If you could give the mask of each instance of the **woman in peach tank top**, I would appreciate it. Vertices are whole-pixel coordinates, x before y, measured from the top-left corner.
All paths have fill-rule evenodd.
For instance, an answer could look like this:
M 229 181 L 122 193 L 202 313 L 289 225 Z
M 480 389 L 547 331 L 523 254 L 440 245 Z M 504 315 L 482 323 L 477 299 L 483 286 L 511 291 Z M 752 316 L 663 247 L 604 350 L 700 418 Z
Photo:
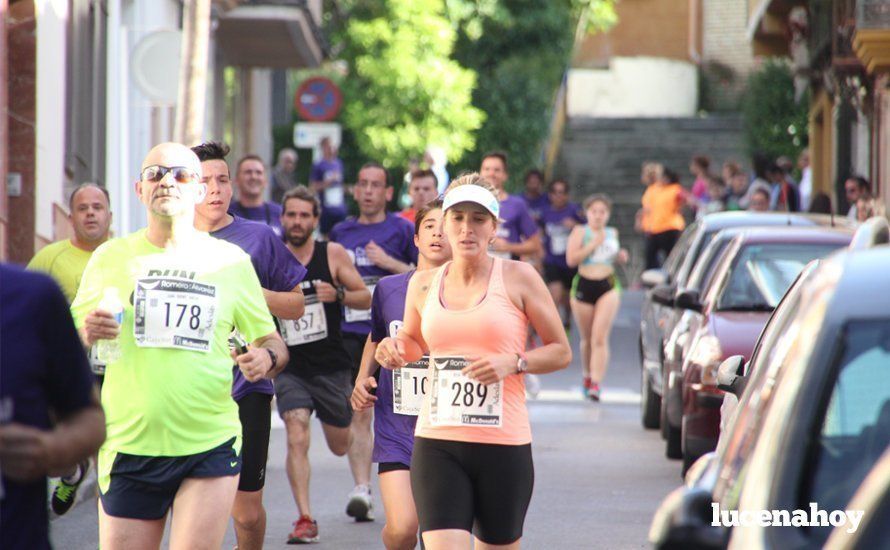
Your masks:
M 518 548 L 535 477 L 531 453 L 531 434 L 525 400 L 524 373 L 542 374 L 565 368 L 571 360 L 571 351 L 555 306 L 540 275 L 527 263 L 490 257 L 486 250 L 496 235 L 499 205 L 492 186 L 477 174 L 470 174 L 453 181 L 444 197 L 444 232 L 452 248 L 454 260 L 435 270 L 416 273 L 409 283 L 403 327 L 396 338 L 381 340 L 374 357 L 385 368 L 399 368 L 430 353 L 429 388 L 418 419 L 411 468 L 412 486 L 425 547 L 432 550 L 469 546 L 474 534 L 476 548 Z M 544 344 L 525 355 L 525 343 L 530 323 Z

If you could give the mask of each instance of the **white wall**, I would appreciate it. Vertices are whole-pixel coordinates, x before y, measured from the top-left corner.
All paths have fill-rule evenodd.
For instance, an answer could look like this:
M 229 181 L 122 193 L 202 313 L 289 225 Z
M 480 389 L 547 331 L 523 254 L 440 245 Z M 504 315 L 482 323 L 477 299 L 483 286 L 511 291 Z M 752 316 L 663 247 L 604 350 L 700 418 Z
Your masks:
M 65 178 L 64 167 L 66 105 L 66 48 L 67 26 L 69 15 L 68 0 L 45 0 L 36 4 L 36 123 L 35 178 L 35 235 L 50 240 L 56 239 L 53 233 L 53 203 L 65 206 L 64 189 Z
M 684 117 L 696 115 L 698 107 L 698 69 L 692 63 L 652 57 L 613 57 L 607 70 L 571 69 L 568 76 L 567 111 L 568 117 Z

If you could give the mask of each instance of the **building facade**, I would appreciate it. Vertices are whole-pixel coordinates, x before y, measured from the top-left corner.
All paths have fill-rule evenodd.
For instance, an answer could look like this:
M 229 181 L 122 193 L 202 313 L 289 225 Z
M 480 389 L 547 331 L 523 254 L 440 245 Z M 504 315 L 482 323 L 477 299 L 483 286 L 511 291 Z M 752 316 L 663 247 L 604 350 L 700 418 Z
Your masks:
M 144 155 L 153 144 L 172 139 L 176 109 L 183 21 L 183 2 L 179 0 L 0 0 L 0 89 L 0 112 L 5 112 L 0 129 L 0 259 L 24 264 L 42 245 L 68 236 L 67 199 L 73 186 L 89 180 L 105 186 L 111 195 L 114 233 L 121 236 L 145 225 L 144 209 L 132 191 Z M 317 67 L 324 58 L 325 46 L 320 30 L 322 11 L 322 0 L 213 0 L 206 98 L 204 139 L 224 139 L 232 144 L 235 157 L 252 151 L 272 161 L 272 84 L 275 69 Z M 263 35 L 264 41 L 249 40 Z

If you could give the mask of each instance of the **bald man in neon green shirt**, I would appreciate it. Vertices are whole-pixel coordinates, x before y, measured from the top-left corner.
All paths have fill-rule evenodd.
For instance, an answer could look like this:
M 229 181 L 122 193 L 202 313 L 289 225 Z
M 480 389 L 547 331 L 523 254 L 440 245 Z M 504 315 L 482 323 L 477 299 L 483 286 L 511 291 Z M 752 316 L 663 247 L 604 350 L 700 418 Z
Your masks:
M 183 145 L 168 142 L 154 147 L 145 158 L 136 191 L 148 211 L 148 228 L 98 247 L 87 267 L 71 310 L 86 346 L 103 339 L 118 338 L 121 359 L 108 363 L 101 397 L 107 420 L 107 439 L 99 453 L 100 541 L 101 548 L 160 547 L 167 514 L 172 509 L 171 548 L 219 547 L 222 543 L 238 483 L 241 429 L 237 406 L 231 397 L 232 373 L 228 340 L 234 329 L 253 345 L 236 353 L 235 361 L 248 381 L 274 377 L 287 363 L 287 350 L 276 329 L 249 257 L 238 247 L 194 229 L 194 206 L 205 198 L 206 186 L 201 183 L 201 165 L 194 153 Z M 122 324 L 97 306 L 109 288 L 117 295 L 124 308 Z

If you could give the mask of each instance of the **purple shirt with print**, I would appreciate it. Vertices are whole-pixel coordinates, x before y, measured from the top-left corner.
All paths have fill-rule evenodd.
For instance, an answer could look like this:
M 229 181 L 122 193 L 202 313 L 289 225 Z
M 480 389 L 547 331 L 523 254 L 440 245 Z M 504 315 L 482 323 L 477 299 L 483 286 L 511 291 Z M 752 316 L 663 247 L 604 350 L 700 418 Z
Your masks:
M 293 255 L 269 227 L 263 224 L 245 220 L 234 215 L 233 222 L 210 235 L 237 245 L 249 255 L 262 287 L 273 292 L 283 292 L 290 291 L 300 284 L 306 274 L 306 269 Z M 264 379 L 253 384 L 246 380 L 239 368 L 235 367 L 232 396 L 237 401 L 247 394 L 255 392 L 274 395 L 273 382 Z
M 388 213 L 382 222 L 371 224 L 360 224 L 356 218 L 351 217 L 333 227 L 330 233 L 330 240 L 341 244 L 346 250 L 366 284 L 373 287 L 379 279 L 392 273 L 375 265 L 367 256 L 365 246 L 372 240 L 394 259 L 404 263 L 417 264 L 418 251 L 414 243 L 414 226 L 408 221 L 394 214 Z M 344 332 L 366 336 L 371 330 L 370 314 L 364 315 L 346 308 L 341 326 Z M 349 322 L 347 317 L 367 317 L 367 319 Z
M 533 199 L 524 194 L 520 195 L 524 202 L 525 202 L 530 214 L 535 221 L 539 222 L 543 210 L 550 205 L 549 196 L 545 193 Z
M 328 215 L 340 215 L 345 218 L 347 210 L 344 194 L 343 181 L 343 168 L 342 161 L 338 158 L 328 160 L 323 158 L 312 166 L 310 178 L 311 181 L 324 181 L 328 175 L 333 176 L 334 180 L 328 187 L 319 194 L 319 198 L 323 210 L 327 211 Z
M 566 254 L 567 239 L 573 228 L 565 226 L 566 220 L 570 219 L 583 224 L 585 220 L 582 208 L 578 205 L 570 202 L 562 208 L 556 209 L 549 205 L 542 210 L 540 223 L 544 230 L 543 239 L 545 250 L 544 264 L 556 265 L 567 269 Z
M 504 221 L 498 227 L 498 236 L 505 239 L 511 243 L 520 243 L 537 233 L 539 228 L 533 219 L 524 200 L 518 196 L 512 195 L 508 195 L 506 199 L 500 201 L 500 209 L 499 218 Z
M 394 413 L 393 408 L 393 370 L 381 368 L 376 393 L 377 400 L 374 405 L 374 427 L 375 433 L 372 460 L 376 462 L 399 462 L 410 466 L 413 445 L 416 416 Z M 406 273 L 385 277 L 379 281 L 373 295 L 371 313 L 371 340 L 378 344 L 384 337 L 394 337 L 402 324 L 408 284 L 415 271 L 413 270 Z
M 255 207 L 244 207 L 238 201 L 233 201 L 228 209 L 228 213 L 236 217 L 261 223 L 270 227 L 276 236 L 281 237 L 282 231 L 280 220 L 282 213 L 282 206 L 271 202 L 264 202 L 261 206 Z

